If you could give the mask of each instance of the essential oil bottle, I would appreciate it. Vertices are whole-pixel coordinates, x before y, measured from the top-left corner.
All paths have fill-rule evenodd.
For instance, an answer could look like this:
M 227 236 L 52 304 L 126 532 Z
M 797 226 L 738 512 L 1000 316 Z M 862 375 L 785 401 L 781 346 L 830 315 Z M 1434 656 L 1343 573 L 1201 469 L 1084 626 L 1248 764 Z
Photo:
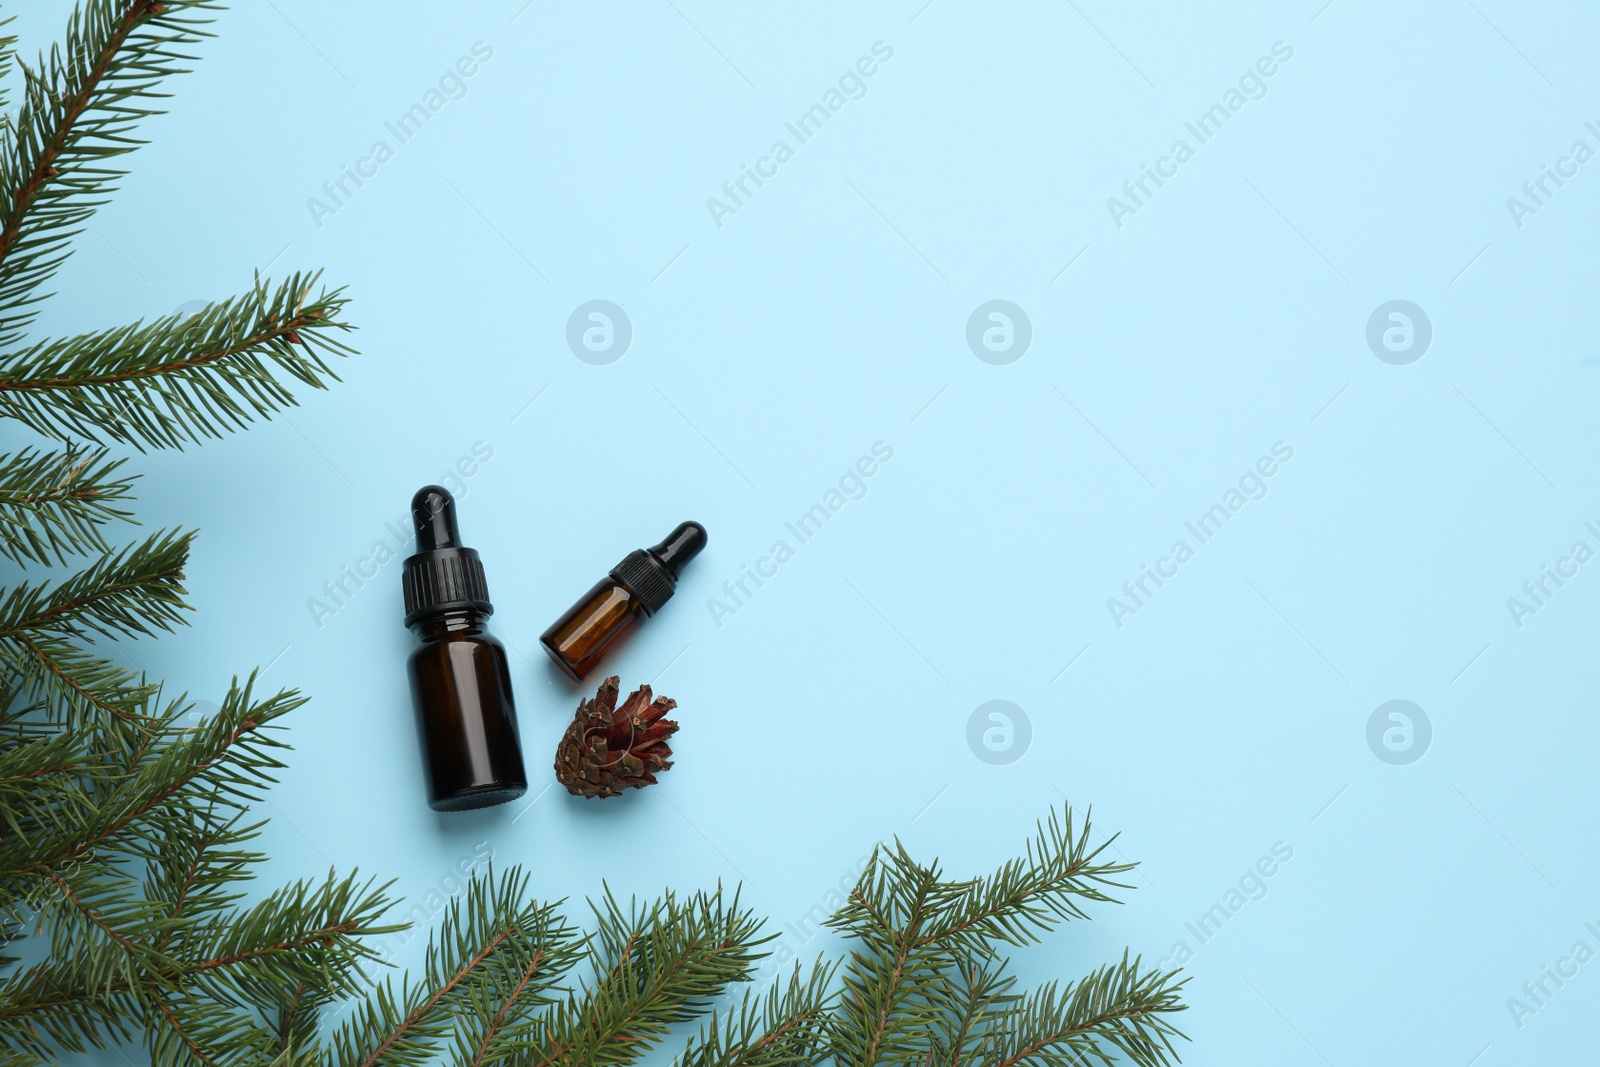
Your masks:
M 540 640 L 547 653 L 569 678 L 581 682 L 599 663 L 615 642 L 641 617 L 653 616 L 672 596 L 683 567 L 705 547 L 708 533 L 698 522 L 682 522 L 659 545 L 630 552 L 608 575 L 594 586 L 543 633 Z
M 461 545 L 453 496 L 443 488 L 432 484 L 418 491 L 411 502 L 418 551 L 405 560 L 402 576 L 406 624 L 422 641 L 408 659 L 408 670 L 428 782 L 430 807 L 437 811 L 468 810 L 507 802 L 523 795 L 527 788 L 506 654 L 503 645 L 483 628 L 493 610 L 478 552 Z

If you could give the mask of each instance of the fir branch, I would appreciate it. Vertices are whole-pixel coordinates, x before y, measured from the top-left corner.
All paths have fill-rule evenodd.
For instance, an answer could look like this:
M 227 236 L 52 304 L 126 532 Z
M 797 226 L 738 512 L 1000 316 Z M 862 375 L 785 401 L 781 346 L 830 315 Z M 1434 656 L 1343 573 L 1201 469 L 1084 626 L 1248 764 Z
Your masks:
M 1144 1067 L 1175 1064 L 1173 1013 L 1183 1010 L 1177 973 L 1149 973 L 1128 957 L 1075 983 L 1051 984 L 1022 997 L 985 940 L 948 933 L 976 928 L 995 914 L 1029 917 L 1023 902 L 1045 900 L 1053 889 L 995 895 L 973 890 L 1012 882 L 1027 865 L 1086 867 L 1093 854 L 1079 843 L 1054 850 L 1036 847 L 1020 869 L 1008 863 L 987 880 L 951 882 L 897 845 L 877 854 L 836 923 L 859 943 L 844 968 L 843 994 L 830 993 L 834 970 L 820 963 L 761 995 L 746 993 L 737 1011 L 713 1016 L 678 1058 L 679 1067 L 811 1067 L 829 1057 L 842 1064 L 916 1064 L 934 1067 L 1072 1067 L 1124 1057 Z M 78 946 L 71 971 L 32 970 L 0 988 L 0 1047 L 100 1042 L 99 1022 L 116 1027 L 132 1013 L 142 1014 L 153 1062 L 163 1065 L 321 1064 L 314 1009 L 352 991 L 356 966 L 375 957 L 358 938 L 398 927 L 375 925 L 388 901 L 352 878 L 296 885 L 242 911 L 226 907 L 249 860 L 235 847 L 255 831 L 229 813 L 219 820 L 194 797 L 135 824 L 146 863 L 159 864 L 165 842 L 173 855 L 146 881 L 147 916 L 127 911 L 134 894 L 104 890 L 105 869 L 72 872 L 106 894 L 96 901 L 75 893 L 99 921 L 104 944 Z M 595 909 L 599 927 L 590 939 L 526 898 L 528 879 L 515 871 L 472 881 L 465 898 L 452 904 L 430 944 L 421 980 L 381 984 L 336 1035 L 326 1057 L 341 1067 L 420 1067 L 449 1048 L 458 1067 L 514 1062 L 521 1067 L 614 1067 L 635 1062 L 674 1025 L 704 1014 L 730 984 L 750 978 L 759 924 L 719 890 L 681 902 L 670 893 L 648 908 L 621 908 L 609 893 Z M 594 964 L 593 980 L 565 994 L 557 983 L 586 952 Z M 160 952 L 135 969 L 128 959 L 130 931 L 140 930 Z M 22 1019 L 42 1021 L 27 1039 L 13 1034 Z M 1068 839 L 1053 820 L 1040 842 Z
M 321 1064 L 323 1060 L 318 1042 L 322 1009 L 336 999 L 336 991 L 328 981 L 297 983 L 294 987 L 277 993 L 267 1013 L 277 1045 L 274 1061 L 276 1067 L 289 1067 L 300 1062 Z
M 385 981 L 333 1038 L 332 1059 L 341 1067 L 417 1067 L 430 1061 L 450 1034 L 457 1016 L 463 1021 L 456 1045 L 500 1054 L 504 1044 L 517 1042 L 523 1014 L 546 1002 L 544 991 L 577 960 L 580 937 L 547 909 L 525 899 L 528 877 L 516 869 L 503 876 L 472 877 L 463 900 L 452 900 L 429 945 L 420 982 L 402 984 L 397 995 L 392 982 Z
M 1117 876 L 1133 869 L 1133 864 L 1098 861 L 1102 852 L 1113 844 L 1114 836 L 1090 849 L 1091 817 L 1086 814 L 1080 831 L 1075 828 L 1070 805 L 1059 819 L 1053 810 L 1047 822 L 1037 823 L 1037 836 L 1027 844 L 1024 856 L 1010 860 L 986 878 L 955 885 L 943 904 L 941 919 L 922 936 L 921 945 L 959 946 L 979 952 L 995 941 L 1017 946 L 1037 941 L 1039 934 L 1052 928 L 1060 920 L 1088 918 L 1080 902 L 1117 903 L 1104 888 L 1129 889 L 1133 886 L 1113 880 Z
M 167 702 L 138 672 L 99 655 L 93 642 L 170 631 L 182 618 L 188 536 L 170 531 L 114 552 L 104 537 L 132 486 L 103 448 L 66 441 L 55 449 L 24 448 L 0 457 L 0 556 L 20 565 L 61 563 L 76 553 L 101 557 L 63 582 L 18 584 L 0 592 L 0 932 L 10 939 L 26 931 L 47 943 L 48 959 L 16 970 L 17 958 L 0 954 L 0 1067 L 21 1067 L 129 1039 L 141 1029 L 154 1064 L 313 1064 L 319 1007 L 354 992 L 356 966 L 375 957 L 362 939 L 398 928 L 379 924 L 389 902 L 384 888 L 349 877 L 294 883 L 244 907 L 242 884 L 265 857 L 241 847 L 257 830 L 241 816 L 279 766 L 275 720 L 304 701 L 290 691 L 260 701 L 235 681 L 219 713 L 190 730 L 177 725 L 187 701 Z M 50 437 L 171 448 L 236 429 L 295 404 L 291 384 L 320 388 L 335 377 L 326 360 L 345 353 L 339 291 L 315 293 L 316 275 L 264 282 L 189 319 L 177 316 L 21 347 L 49 280 L 70 253 L 70 242 L 123 177 L 116 158 L 137 147 L 136 125 L 155 111 L 161 80 L 181 71 L 213 0 L 85 0 L 69 21 L 65 42 L 20 71 L 21 105 L 0 121 L 0 350 L 0 413 Z M 11 37 L 0 37 L 0 82 L 15 59 Z M 523 1001 L 519 992 L 498 1017 L 503 1025 Z
M 14 343 L 35 317 L 34 306 L 44 297 L 37 292 L 69 254 L 68 244 L 124 176 L 111 162 L 141 144 L 132 131 L 141 119 L 159 112 L 140 102 L 160 97 L 155 88 L 166 76 L 184 71 L 181 64 L 193 58 L 175 50 L 205 36 L 194 13 L 215 5 L 208 0 L 90 0 L 69 19 L 65 41 L 33 65 L 22 63 L 22 105 L 0 143 L 0 184 L 9 198 L 0 208 L 0 346 Z
M 0 853 L 35 839 L 43 834 L 68 832 L 93 808 L 85 780 L 92 781 L 102 761 L 93 754 L 84 752 L 73 736 L 56 731 L 35 729 L 21 723 L 0 732 Z
M 191 730 L 173 730 L 170 725 L 188 705 L 174 701 L 163 714 L 163 741 L 129 773 L 102 809 L 102 823 L 83 839 L 88 845 L 104 841 L 180 797 L 194 798 L 216 808 L 229 807 L 242 810 L 261 799 L 263 785 L 273 782 L 272 772 L 284 766 L 274 753 L 289 747 L 276 737 L 276 721 L 307 702 L 295 690 L 284 690 L 257 702 L 253 693 L 257 672 L 253 671 L 242 687 L 235 677 L 216 714 Z
M 293 1067 L 299 1065 L 322 1067 L 313 1034 L 318 1021 L 316 1009 L 327 998 L 314 998 L 303 993 L 268 1013 L 205 996 L 165 990 L 147 992 L 146 999 L 150 1007 L 145 1039 L 152 1067 Z M 278 1015 L 286 1010 L 297 1018 L 286 1031 Z
M 17 584 L 0 603 L 0 640 L 24 646 L 32 635 L 56 635 L 79 639 L 95 637 L 146 636 L 169 630 L 182 621 L 184 568 L 194 535 L 175 531 L 160 531 L 141 542 L 107 555 L 62 583 Z
M 633 904 L 624 912 L 607 889 L 601 905 L 593 905 L 598 925 L 595 935 L 595 982 L 554 1008 L 530 1044 L 530 1067 L 618 1067 L 635 1062 L 674 1025 L 705 1014 L 712 1000 L 734 983 L 748 981 L 759 954 L 753 950 L 766 940 L 756 938 L 760 923 L 734 899 L 725 903 L 720 886 L 713 894 L 699 893 L 683 901 L 670 891 L 646 909 Z
M 1021 999 L 1014 993 L 1015 979 L 1004 973 L 1004 965 L 987 958 L 976 959 L 958 958 L 953 971 L 928 998 L 938 1016 L 930 1031 L 928 1067 L 956 1067 L 985 1063 L 994 1041 L 990 1023 L 996 1014 L 1010 1009 Z
M 78 856 L 73 864 L 56 866 L 40 865 L 32 870 L 49 893 L 38 906 L 37 926 L 48 942 L 52 959 L 73 960 L 84 987 L 91 990 L 112 987 L 137 988 L 144 973 L 164 967 L 165 958 L 148 944 L 147 932 L 161 920 L 159 905 L 143 898 L 137 891 L 137 881 L 103 854 Z
M 0 554 L 20 564 L 64 562 L 69 553 L 106 552 L 110 548 L 99 527 L 114 520 L 132 521 L 130 513 L 114 505 L 130 496 L 132 478 L 112 479 L 124 459 L 110 459 L 104 450 L 91 450 L 75 444 L 51 453 L 27 448 L 13 454 L 0 455 Z
M 560 980 L 583 958 L 588 939 L 548 907 L 538 909 L 535 926 L 519 928 L 517 936 L 524 941 L 516 954 L 501 954 L 497 967 L 487 969 L 459 1004 L 453 1061 L 461 1067 L 484 1067 L 506 1060 L 528 1044 L 542 1021 L 533 1014 L 558 1001 L 553 992 Z M 508 880 L 519 878 L 520 873 L 514 869 Z
M 55 1060 L 57 1051 L 80 1053 L 130 1039 L 133 1032 L 129 1022 L 137 1018 L 139 1002 L 128 988 L 90 989 L 79 974 L 74 961 L 48 960 L 13 974 L 0 984 L 0 1047 L 41 1060 Z
M 1094 1062 L 1111 1067 L 1115 1051 L 1141 1067 L 1163 1067 L 1178 1060 L 1172 1040 L 1184 1036 L 1166 1016 L 1186 1009 L 1178 997 L 1183 983 L 1176 980 L 1176 972 L 1141 971 L 1137 957 L 1131 961 L 1125 953 L 1122 962 L 1101 967 L 1084 979 L 1061 987 L 1052 982 L 1028 995 L 1010 1009 L 998 1014 L 992 1024 L 993 1043 L 984 1060 L 991 1067 L 1078 1067 Z
M 212 304 L 192 317 L 174 315 L 71 338 L 42 342 L 0 361 L 0 411 L 49 436 L 76 434 L 97 441 L 108 439 L 139 447 L 176 448 L 239 428 L 298 403 L 280 374 L 319 390 L 338 377 L 323 357 L 345 355 L 353 351 L 334 335 L 351 328 L 338 319 L 346 301 L 340 290 L 311 295 L 319 276 L 298 273 L 275 287 L 258 277 L 249 294 Z
M 128 958 L 110 947 L 51 957 L 71 961 L 68 966 L 41 965 L 0 986 L 0 1045 L 7 1041 L 13 1022 L 38 1027 L 36 1032 L 70 1050 L 101 1046 L 105 1039 L 126 1039 L 129 1018 L 156 1024 L 148 1039 L 167 1052 L 184 1050 L 210 1060 L 225 1061 L 243 1034 L 251 1045 L 282 1052 L 274 1032 L 235 1007 L 274 1004 L 284 988 L 331 983 L 331 988 L 346 995 L 353 991 L 355 964 L 374 955 L 360 939 L 399 928 L 377 922 L 391 904 L 384 887 L 330 875 L 324 883 L 296 882 L 251 908 L 214 914 L 189 944 L 194 951 L 178 956 L 151 953 L 140 956 L 143 967 L 128 966 Z M 142 935 L 159 933 L 167 919 L 153 906 Z M 128 928 L 140 925 L 135 917 L 123 917 Z
M 194 997 L 171 991 L 155 990 L 147 994 L 153 1025 L 146 1025 L 145 1043 L 152 1067 L 226 1067 L 233 1064 L 269 1064 L 277 1051 L 272 1033 L 268 1028 L 232 1006 L 203 997 Z
M 721 1018 L 714 1012 L 700 1032 L 690 1038 L 683 1053 L 675 1061 L 676 1067 L 811 1067 L 827 1057 L 828 1010 L 836 995 L 828 991 L 836 968 L 819 960 L 803 981 L 798 966 L 787 983 L 774 983 L 764 998 L 753 991 L 745 992 L 736 1014 L 731 1011 Z
M 356 965 L 376 959 L 376 953 L 361 939 L 396 931 L 402 926 L 379 921 L 392 904 L 387 885 L 361 880 L 355 871 L 341 879 L 331 870 L 324 880 L 292 882 L 250 907 L 191 913 L 178 921 L 185 936 L 168 944 L 169 965 L 152 971 L 146 982 L 225 1003 L 274 1004 L 284 990 L 312 986 L 346 996 L 356 990 Z
M 18 699 L 27 699 L 51 722 L 64 723 L 70 730 L 91 724 L 109 729 L 109 723 L 121 722 L 136 732 L 150 728 L 150 704 L 159 687 L 148 685 L 134 672 L 82 648 L 66 638 L 19 633 L 8 640 L 0 640 L 0 675 L 16 686 Z
M 244 895 L 239 886 L 250 878 L 252 867 L 268 860 L 264 854 L 237 847 L 255 839 L 263 822 L 245 824 L 243 812 L 234 811 L 221 818 L 210 806 L 199 810 L 197 805 L 180 804 L 167 811 L 158 811 L 140 835 L 139 849 L 144 867 L 144 896 L 160 903 L 168 920 L 153 947 L 180 957 L 204 954 L 204 949 L 190 945 L 195 930 L 203 930 L 206 919 L 234 906 Z
M 880 846 L 844 905 L 827 923 L 859 942 L 842 974 L 845 990 L 833 1030 L 834 1055 L 842 1065 L 935 1063 L 947 1055 L 958 1059 L 967 1043 L 982 1044 L 982 1012 L 975 996 L 1007 997 L 1002 979 L 983 962 L 993 956 L 995 943 L 1030 944 L 1061 920 L 1086 917 L 1084 902 L 1114 902 L 1106 888 L 1130 888 L 1114 879 L 1132 866 L 1098 859 L 1110 840 L 1091 848 L 1089 818 L 1078 829 L 1070 808 L 1042 823 L 1023 854 L 982 879 L 945 880 L 937 867 L 918 864 L 897 839 L 893 847 Z
M 19 1049 L 5 1047 L 2 1036 L 0 1036 L 0 1067 L 41 1067 L 48 1060 L 46 1055 L 34 1055 Z M 0 124 L 5 120 L 0 119 Z
M 114 786 L 97 796 L 93 817 L 76 826 L 72 835 L 39 844 L 35 860 L 23 868 L 0 869 L 0 879 L 57 870 L 99 850 L 136 859 L 147 859 L 149 845 L 140 841 L 139 833 L 153 835 L 157 841 L 174 811 L 193 813 L 185 804 L 202 804 L 206 810 L 225 809 L 242 810 L 260 799 L 262 786 L 272 781 L 271 772 L 284 766 L 274 753 L 288 747 L 274 736 L 276 720 L 306 702 L 294 690 L 282 691 L 262 701 L 253 699 L 254 672 L 242 687 L 235 678 L 217 714 L 193 729 L 178 729 L 172 724 L 185 706 L 175 701 L 160 715 L 158 728 Z
M 845 905 L 827 923 L 863 941 L 863 947 L 852 952 L 843 972 L 844 991 L 833 1030 L 833 1054 L 841 1065 L 913 1064 L 928 1056 L 931 1027 L 937 1021 L 936 998 L 947 962 L 942 954 L 926 950 L 922 940 L 925 925 L 935 918 L 943 889 L 937 868 L 918 865 L 897 840 L 893 851 L 879 847 Z

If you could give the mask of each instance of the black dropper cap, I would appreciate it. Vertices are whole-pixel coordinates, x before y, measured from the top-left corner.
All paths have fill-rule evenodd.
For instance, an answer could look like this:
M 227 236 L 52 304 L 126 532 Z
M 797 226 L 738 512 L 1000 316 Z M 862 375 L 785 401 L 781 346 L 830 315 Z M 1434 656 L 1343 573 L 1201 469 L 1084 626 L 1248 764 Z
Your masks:
M 402 580 L 407 627 L 452 611 L 470 611 L 486 615 L 493 614 L 483 569 L 477 550 L 461 546 L 453 496 L 439 485 L 422 487 L 413 497 L 411 508 L 418 551 L 404 561 Z
M 705 547 L 708 538 L 705 528 L 697 522 L 687 521 L 679 525 L 656 546 L 632 552 L 610 572 L 611 577 L 622 584 L 639 599 L 647 615 L 652 615 L 671 598 L 683 567 Z

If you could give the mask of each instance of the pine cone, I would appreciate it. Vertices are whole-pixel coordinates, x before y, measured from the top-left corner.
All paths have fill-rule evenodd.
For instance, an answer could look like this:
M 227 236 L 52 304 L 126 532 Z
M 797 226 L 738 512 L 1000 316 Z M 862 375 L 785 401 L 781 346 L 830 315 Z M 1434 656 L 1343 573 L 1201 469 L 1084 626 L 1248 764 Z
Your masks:
M 677 706 L 674 700 L 664 697 L 653 698 L 650 686 L 642 685 L 618 708 L 619 678 L 613 675 L 602 682 L 594 699 L 580 701 L 573 723 L 568 727 L 556 751 L 555 768 L 557 778 L 571 794 L 591 798 L 619 797 L 625 788 L 642 788 L 657 781 L 655 773 L 671 768 L 671 750 L 666 740 L 680 728 L 677 722 L 662 717 Z

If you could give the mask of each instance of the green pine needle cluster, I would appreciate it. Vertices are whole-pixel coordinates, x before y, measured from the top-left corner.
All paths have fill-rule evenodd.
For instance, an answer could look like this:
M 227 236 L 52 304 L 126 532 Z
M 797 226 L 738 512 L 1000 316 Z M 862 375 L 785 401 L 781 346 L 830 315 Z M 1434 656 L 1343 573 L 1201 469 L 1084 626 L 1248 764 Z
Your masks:
M 0 553 L 8 570 L 0 603 L 0 1067 L 23 1067 L 116 1042 L 142 1040 L 155 1063 L 213 1063 L 208 1047 L 234 1059 L 271 1063 L 320 1025 L 319 1006 L 357 990 L 350 968 L 373 957 L 362 938 L 396 928 L 380 924 L 390 902 L 383 888 L 352 874 L 290 884 L 247 906 L 245 884 L 264 857 L 247 847 L 260 829 L 248 813 L 280 764 L 279 718 L 304 702 L 294 692 L 258 693 L 254 677 L 232 687 L 217 713 L 201 720 L 187 698 L 169 698 L 130 663 L 123 640 L 165 633 L 185 620 L 183 577 L 194 534 L 170 529 L 128 539 L 133 481 L 113 447 L 178 448 L 246 425 L 293 404 L 291 385 L 318 387 L 335 378 L 327 357 L 345 354 L 340 294 L 320 292 L 314 274 L 263 281 L 190 317 L 173 315 L 67 338 L 34 337 L 37 316 L 76 238 L 122 180 L 120 158 L 137 147 L 136 125 L 157 112 L 163 79 L 184 69 L 214 4 L 189 0 L 94 0 L 71 15 L 64 40 L 30 63 L 18 55 L 14 37 L 0 39 L 0 424 L 10 428 L 0 459 Z
M 1090 849 L 1088 819 L 1077 827 L 1070 810 L 1041 824 L 1026 853 L 983 879 L 946 880 L 935 866 L 919 865 L 899 843 L 879 850 L 830 925 L 845 936 L 848 953 L 840 963 L 820 960 L 763 989 L 753 982 L 768 937 L 737 896 L 718 891 L 682 898 L 670 892 L 648 906 L 622 906 L 609 894 L 592 904 L 592 928 L 586 933 L 531 897 L 528 877 L 518 869 L 473 878 L 447 908 L 430 941 L 420 979 L 378 983 L 325 1042 L 310 1036 L 288 1051 L 296 1061 L 335 1067 L 514 1064 L 518 1067 L 629 1067 L 672 1040 L 673 1031 L 698 1021 L 674 1061 L 680 1067 L 868 1067 L 1064 1067 L 1121 1062 L 1153 1067 L 1177 1063 L 1175 1014 L 1183 1010 L 1178 974 L 1152 970 L 1125 955 L 1080 979 L 1021 992 L 1001 952 L 1033 943 L 1065 919 L 1086 918 L 1084 906 L 1114 901 L 1107 891 L 1129 888 L 1114 879 L 1132 866 L 1099 859 L 1110 840 Z
M 736 893 L 665 894 L 650 905 L 622 905 L 609 894 L 593 904 L 590 930 L 579 929 L 554 905 L 537 903 L 527 874 L 516 868 L 474 877 L 446 907 L 430 938 L 420 974 L 367 983 L 372 956 L 359 950 L 329 955 L 319 972 L 296 950 L 264 944 L 275 921 L 305 937 L 342 938 L 380 931 L 375 916 L 388 902 L 347 880 L 293 886 L 247 912 L 232 911 L 226 928 L 205 925 L 159 942 L 159 954 L 99 978 L 108 991 L 142 990 L 93 1015 L 63 1015 L 50 1034 L 65 1049 L 95 1044 L 92 1027 L 126 1027 L 117 1010 L 141 1011 L 152 1061 L 159 1064 L 304 1065 L 319 1067 L 485 1067 L 630 1067 L 689 1027 L 674 1062 L 680 1067 L 810 1067 L 823 1064 L 927 1067 L 1066 1067 L 1123 1062 L 1149 1067 L 1178 1063 L 1172 1015 L 1183 1010 L 1177 973 L 1152 971 L 1125 956 L 1080 979 L 1019 993 L 1000 950 L 1031 943 L 1088 904 L 1107 901 L 1129 865 L 1098 860 L 1109 840 L 1091 851 L 1069 811 L 1042 824 L 1027 856 L 982 879 L 950 881 L 912 859 L 901 845 L 880 848 L 845 904 L 829 921 L 850 946 L 842 963 L 817 962 L 761 989 L 753 982 L 769 938 Z M 151 896 L 188 897 L 190 916 L 231 905 L 229 882 L 260 857 L 234 849 L 250 829 L 220 826 L 203 880 L 192 874 L 193 854 L 149 860 Z M 307 933 L 314 917 L 348 917 Z M 320 1020 L 349 1006 L 336 1027 Z M 9 1038 L 0 1013 L 0 1049 Z
M 118 185 L 140 121 L 156 113 L 164 80 L 191 62 L 216 0 L 82 0 L 61 43 L 31 63 L 0 35 L 0 423 L 13 429 L 0 463 L 0 871 L 0 1067 L 33 1067 L 72 1054 L 136 1044 L 160 1067 L 623 1067 L 677 1041 L 680 1067 L 913 1067 L 1063 1067 L 1097 1063 L 1173 1064 L 1181 980 L 1123 956 L 1080 979 L 1020 992 L 1003 956 L 1113 898 L 1129 865 L 1107 862 L 1069 810 L 1043 824 L 1023 855 L 983 878 L 951 880 L 896 845 L 880 849 L 831 923 L 846 950 L 762 988 L 754 980 L 769 937 L 736 892 L 669 893 L 646 905 L 602 897 L 585 929 L 536 898 L 530 876 L 515 868 L 473 878 L 440 916 L 419 972 L 383 978 L 373 936 L 394 932 L 388 886 L 337 871 L 262 891 L 251 882 L 266 857 L 250 847 L 263 823 L 251 819 L 285 752 L 280 720 L 305 701 L 295 692 L 261 693 L 254 672 L 207 717 L 136 670 L 128 640 L 162 635 L 186 620 L 184 573 L 194 534 L 174 529 L 129 538 L 133 481 L 118 450 L 179 449 L 247 426 L 295 404 L 293 389 L 336 381 L 330 360 L 347 354 L 342 294 L 320 290 L 314 273 L 264 280 L 191 316 L 168 315 L 66 338 L 34 337 L 37 314 L 77 235 Z
M 1083 905 L 1113 901 L 1110 890 L 1132 888 L 1115 880 L 1132 866 L 1100 859 L 1109 840 L 1091 849 L 1089 820 L 1075 828 L 1069 808 L 1062 819 L 1052 815 L 1023 854 L 982 879 L 946 880 L 937 864 L 921 865 L 899 845 L 877 852 L 848 901 L 828 922 L 857 944 L 843 968 L 843 992 L 832 1050 L 840 1067 L 885 1064 L 1027 1064 L 1048 1067 L 1110 1061 L 1107 1050 L 1114 1047 L 1136 1064 L 1162 1064 L 1177 1059 L 1171 1040 L 1178 1033 L 1167 1016 L 1182 1009 L 1176 973 L 1153 972 L 1127 957 L 1067 986 L 1050 985 L 1026 995 L 1018 995 L 997 954 L 1004 948 L 1030 945 L 1063 920 L 1088 918 Z

